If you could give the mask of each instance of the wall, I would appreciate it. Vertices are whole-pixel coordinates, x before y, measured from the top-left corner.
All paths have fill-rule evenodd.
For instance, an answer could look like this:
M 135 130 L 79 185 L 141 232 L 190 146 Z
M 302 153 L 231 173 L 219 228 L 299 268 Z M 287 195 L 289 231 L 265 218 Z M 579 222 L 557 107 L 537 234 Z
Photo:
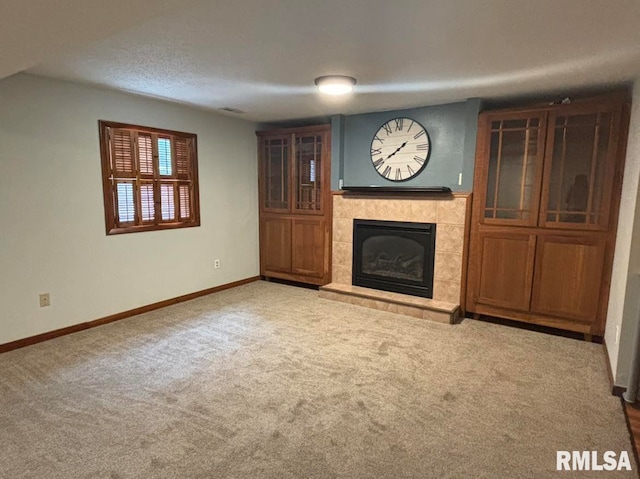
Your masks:
M 615 384 L 626 387 L 628 378 L 633 338 L 638 320 L 638 298 L 640 298 L 640 238 L 640 210 L 638 206 L 640 199 L 638 190 L 640 177 L 640 81 L 636 81 L 633 91 L 630 124 L 619 217 L 606 328 L 604 340 L 608 350 Z
M 26 75 L 18 75 L 0 81 L 0 273 L 0 344 L 94 319 L 258 274 L 257 174 L 254 124 L 164 102 Z M 201 227 L 184 229 L 106 236 L 105 231 L 97 123 L 100 119 L 192 132 L 198 134 Z M 38 293 L 51 293 L 51 307 L 39 308 Z M 213 270 L 213 258 L 221 258 L 222 269 Z
M 394 118 L 401 116 L 413 118 L 425 127 L 429 135 L 431 143 L 431 151 L 427 166 L 418 176 L 408 181 L 402 182 L 401 186 L 447 186 L 456 191 L 471 191 L 473 183 L 473 176 L 477 122 L 480 105 L 480 99 L 470 99 L 465 102 L 403 110 L 398 110 L 347 116 L 337 116 L 332 118 L 332 189 L 338 190 L 340 178 L 346 186 L 393 186 L 399 184 L 382 178 L 375 170 L 370 162 L 370 149 L 373 136 L 384 123 Z M 459 173 L 463 174 L 462 184 L 458 185 Z M 335 134 L 341 130 L 343 133 L 337 141 Z

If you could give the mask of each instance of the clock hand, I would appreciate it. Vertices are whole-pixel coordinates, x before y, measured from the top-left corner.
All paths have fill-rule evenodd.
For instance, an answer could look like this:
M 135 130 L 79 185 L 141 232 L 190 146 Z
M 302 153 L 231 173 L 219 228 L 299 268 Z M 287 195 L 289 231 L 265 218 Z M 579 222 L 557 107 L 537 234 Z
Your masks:
M 392 153 L 385 159 L 385 161 L 390 158 L 396 154 L 405 146 L 406 146 L 407 142 L 406 140 L 405 142 Z

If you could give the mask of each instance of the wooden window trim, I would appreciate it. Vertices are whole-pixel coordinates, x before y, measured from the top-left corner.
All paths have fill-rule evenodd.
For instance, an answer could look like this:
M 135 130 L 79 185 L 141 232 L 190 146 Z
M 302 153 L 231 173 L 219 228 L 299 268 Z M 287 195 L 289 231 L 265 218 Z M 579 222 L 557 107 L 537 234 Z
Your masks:
M 123 123 L 99 120 L 99 132 L 106 233 L 108 235 L 193 227 L 200 226 L 199 190 L 198 183 L 198 169 L 197 138 L 196 134 Z M 134 198 L 134 225 L 124 225 L 118 224 L 117 213 L 117 195 L 115 191 L 115 179 L 112 175 L 112 164 L 109 132 L 114 129 L 134 131 L 136 140 L 139 134 L 149 134 L 158 137 L 185 140 L 191 144 L 187 174 L 178 172 L 175 141 L 171 141 L 172 163 L 172 176 L 159 175 L 159 162 L 157 152 L 157 144 L 153 146 L 154 155 L 153 160 L 153 176 L 141 174 L 138 170 L 138 144 L 136 143 L 132 153 L 134 165 L 131 177 L 127 176 L 125 180 L 133 182 Z M 142 222 L 142 212 L 140 190 L 143 178 L 145 183 L 153 182 L 154 200 L 154 217 L 153 222 Z M 163 183 L 172 183 L 174 192 L 174 220 L 161 220 L 160 185 Z M 180 195 L 180 185 L 191 185 L 190 212 L 190 218 L 181 220 Z

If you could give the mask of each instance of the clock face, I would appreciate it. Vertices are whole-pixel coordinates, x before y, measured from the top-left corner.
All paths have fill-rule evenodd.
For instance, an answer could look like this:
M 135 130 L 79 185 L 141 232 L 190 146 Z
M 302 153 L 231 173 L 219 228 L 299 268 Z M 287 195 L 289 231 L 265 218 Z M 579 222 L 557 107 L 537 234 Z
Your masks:
M 374 135 L 371 145 L 371 160 L 376 171 L 385 178 L 392 181 L 406 181 L 418 175 L 426 165 L 430 150 L 430 140 L 424 127 L 419 123 L 409 118 L 404 117 L 393 119 L 384 124 Z

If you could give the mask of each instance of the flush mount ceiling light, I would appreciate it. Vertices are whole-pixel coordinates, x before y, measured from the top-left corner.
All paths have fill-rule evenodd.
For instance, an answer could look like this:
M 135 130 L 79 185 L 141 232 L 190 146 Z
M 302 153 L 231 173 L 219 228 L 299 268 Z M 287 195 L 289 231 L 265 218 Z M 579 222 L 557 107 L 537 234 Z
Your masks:
M 352 77 L 339 75 L 330 75 L 326 76 L 322 76 L 315 79 L 315 84 L 318 88 L 320 92 L 331 95 L 341 95 L 346 94 L 352 91 L 356 83 L 356 79 Z

